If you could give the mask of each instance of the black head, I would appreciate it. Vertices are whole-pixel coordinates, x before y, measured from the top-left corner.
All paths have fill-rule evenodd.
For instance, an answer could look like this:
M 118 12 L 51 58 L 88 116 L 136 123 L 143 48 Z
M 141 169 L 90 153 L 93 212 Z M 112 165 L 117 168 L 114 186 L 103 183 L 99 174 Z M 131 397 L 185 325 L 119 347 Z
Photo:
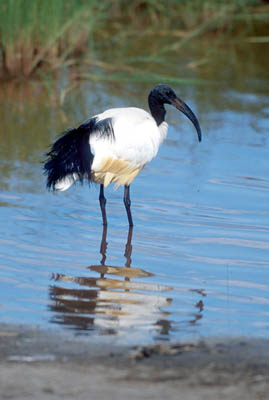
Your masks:
M 148 98 L 149 105 L 152 115 L 155 119 L 158 126 L 164 121 L 165 113 L 164 104 L 169 104 L 175 107 L 184 114 L 191 120 L 195 127 L 198 135 L 198 140 L 201 141 L 201 131 L 199 123 L 195 115 L 185 102 L 183 102 L 168 85 L 162 84 L 157 84 L 151 91 Z
M 155 97 L 156 100 L 163 104 L 172 104 L 171 102 L 177 98 L 176 94 L 175 93 L 172 88 L 165 84 L 158 84 L 152 89 L 149 95 L 149 97 Z

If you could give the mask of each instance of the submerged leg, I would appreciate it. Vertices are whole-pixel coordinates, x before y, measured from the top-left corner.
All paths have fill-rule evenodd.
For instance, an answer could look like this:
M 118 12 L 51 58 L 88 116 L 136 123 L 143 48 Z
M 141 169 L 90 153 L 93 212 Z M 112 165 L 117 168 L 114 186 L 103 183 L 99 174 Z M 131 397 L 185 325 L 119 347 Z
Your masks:
M 107 226 L 107 221 L 105 205 L 106 205 L 106 199 L 104 195 L 104 185 L 102 184 L 101 183 L 100 188 L 99 201 L 102 214 L 103 221 L 103 225 L 106 226 Z
M 100 262 L 101 265 L 105 265 L 106 257 L 107 244 L 108 244 L 106 240 L 107 238 L 107 227 L 105 224 L 103 227 L 102 241 L 101 242 L 100 249 L 100 253 L 102 256 L 102 258 Z
M 130 186 L 125 185 L 124 192 L 124 202 L 126 210 L 129 223 L 129 226 L 133 227 L 133 222 L 131 212 L 131 210 L 130 205 L 131 207 L 130 195 L 129 190 Z
M 132 241 L 133 227 L 131 226 L 129 226 L 128 237 L 127 242 L 125 247 L 125 251 L 124 255 L 126 259 L 125 267 L 131 267 L 131 263 L 132 245 Z

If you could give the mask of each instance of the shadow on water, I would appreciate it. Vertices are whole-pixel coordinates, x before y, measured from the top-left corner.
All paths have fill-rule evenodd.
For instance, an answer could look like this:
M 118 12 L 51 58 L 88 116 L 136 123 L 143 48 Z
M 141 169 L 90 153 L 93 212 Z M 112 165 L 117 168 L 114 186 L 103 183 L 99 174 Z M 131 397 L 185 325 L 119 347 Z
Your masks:
M 129 229 L 124 255 L 126 261 L 124 266 L 115 266 L 106 264 L 108 242 L 107 241 L 107 227 L 104 226 L 100 248 L 101 259 L 100 264 L 87 266 L 87 270 L 97 273 L 98 277 L 88 276 L 82 276 L 76 277 L 63 274 L 52 274 L 51 280 L 55 282 L 49 289 L 49 296 L 52 303 L 48 309 L 54 314 L 50 322 L 63 325 L 67 328 L 82 332 L 95 330 L 102 334 L 120 334 L 125 330 L 138 327 L 143 328 L 147 320 L 146 326 L 151 325 L 160 339 L 169 336 L 169 332 L 174 329 L 171 312 L 163 310 L 172 304 L 173 299 L 161 294 L 175 290 L 172 286 L 136 281 L 136 279 L 150 278 L 155 275 L 143 269 L 131 267 L 133 227 Z M 193 305 L 197 310 L 188 316 L 188 321 L 184 320 L 184 325 L 188 324 L 193 325 L 202 318 L 204 305 L 202 299 Z M 70 283 L 75 284 L 78 288 L 69 288 L 65 286 Z M 194 289 L 201 297 L 205 296 L 204 292 Z

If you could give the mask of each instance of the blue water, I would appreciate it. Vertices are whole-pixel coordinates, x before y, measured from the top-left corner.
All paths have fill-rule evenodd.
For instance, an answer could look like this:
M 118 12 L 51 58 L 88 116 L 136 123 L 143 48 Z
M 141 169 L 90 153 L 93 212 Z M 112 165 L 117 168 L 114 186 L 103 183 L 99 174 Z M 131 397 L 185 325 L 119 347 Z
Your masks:
M 103 338 L 107 334 L 122 343 L 141 343 L 146 341 L 191 339 L 209 336 L 236 336 L 267 337 L 269 332 L 269 276 L 268 141 L 269 113 L 267 96 L 250 88 L 242 92 L 227 87 L 226 91 L 211 88 L 212 99 L 204 108 L 204 87 L 194 87 L 180 95 L 197 113 L 203 132 L 203 141 L 199 144 L 194 128 L 188 120 L 176 110 L 168 109 L 167 120 L 170 125 L 167 141 L 161 147 L 158 155 L 139 175 L 131 186 L 132 211 L 135 225 L 128 238 L 128 225 L 122 198 L 122 189 L 114 191 L 112 186 L 106 190 L 108 223 L 107 235 L 100 250 L 103 232 L 98 200 L 98 186 L 77 185 L 65 192 L 55 195 L 47 192 L 40 162 L 47 147 L 59 131 L 77 124 L 91 115 L 108 107 L 116 107 L 126 104 L 146 107 L 147 90 L 142 84 L 130 98 L 123 85 L 118 85 L 117 94 L 108 84 L 85 84 L 74 91 L 61 109 L 46 105 L 24 102 L 19 110 L 12 102 L 2 105 L 1 143 L 0 218 L 0 318 L 2 322 L 34 324 L 44 328 L 66 329 L 74 333 Z M 175 92 L 180 92 L 181 88 L 174 85 Z

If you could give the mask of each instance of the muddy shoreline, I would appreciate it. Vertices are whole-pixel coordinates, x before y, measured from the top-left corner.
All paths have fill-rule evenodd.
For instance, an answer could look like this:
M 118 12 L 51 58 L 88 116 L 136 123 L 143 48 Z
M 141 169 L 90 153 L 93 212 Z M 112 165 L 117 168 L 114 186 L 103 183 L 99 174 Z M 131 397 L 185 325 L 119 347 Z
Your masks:
M 122 399 L 128 396 L 128 400 L 135 399 L 149 399 L 180 398 L 188 400 L 197 399 L 268 399 L 269 385 L 269 340 L 238 338 L 234 339 L 214 338 L 197 342 L 172 343 L 138 346 L 111 346 L 108 342 L 102 343 L 56 331 L 42 331 L 37 328 L 1 324 L 0 329 L 0 399 L 24 399 L 28 398 L 49 399 L 71 398 L 82 399 Z

